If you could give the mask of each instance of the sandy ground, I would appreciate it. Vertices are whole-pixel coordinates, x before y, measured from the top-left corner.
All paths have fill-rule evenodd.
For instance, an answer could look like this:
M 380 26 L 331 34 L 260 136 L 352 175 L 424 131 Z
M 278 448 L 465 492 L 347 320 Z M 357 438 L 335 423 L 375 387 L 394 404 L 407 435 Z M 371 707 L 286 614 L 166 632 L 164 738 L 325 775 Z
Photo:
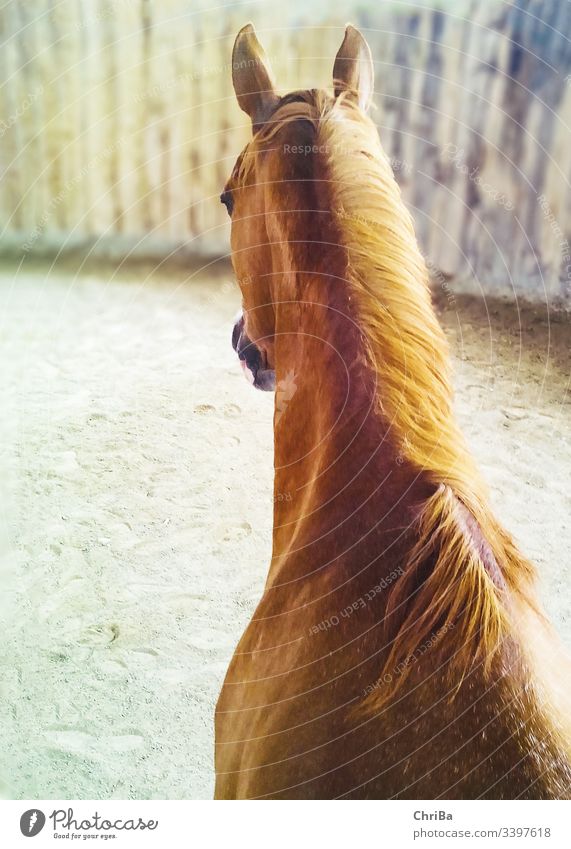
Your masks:
M 0 768 L 4 796 L 20 798 L 210 798 L 213 788 L 213 709 L 231 652 L 261 592 L 269 557 L 272 503 L 272 395 L 255 392 L 242 377 L 229 344 L 230 325 L 239 298 L 225 276 L 191 281 L 183 274 L 130 269 L 119 277 L 103 271 L 81 275 L 48 270 L 24 273 L 6 269 L 0 276 L 0 313 L 3 401 L 0 411 L 1 560 L 3 593 L 0 692 Z M 570 327 L 548 321 L 544 313 L 458 299 L 442 303 L 442 317 L 455 352 L 459 415 L 489 481 L 499 515 L 540 569 L 544 600 L 566 641 L 571 645 L 571 486 Z

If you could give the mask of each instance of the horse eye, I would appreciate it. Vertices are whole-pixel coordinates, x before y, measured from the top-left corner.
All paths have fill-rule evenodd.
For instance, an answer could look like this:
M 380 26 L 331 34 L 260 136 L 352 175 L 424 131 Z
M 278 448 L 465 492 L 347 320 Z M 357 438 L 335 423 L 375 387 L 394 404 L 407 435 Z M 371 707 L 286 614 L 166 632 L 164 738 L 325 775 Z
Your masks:
M 233 199 L 232 195 L 230 191 L 224 191 L 220 196 L 220 201 L 225 205 L 229 215 L 232 216 L 233 206 Z

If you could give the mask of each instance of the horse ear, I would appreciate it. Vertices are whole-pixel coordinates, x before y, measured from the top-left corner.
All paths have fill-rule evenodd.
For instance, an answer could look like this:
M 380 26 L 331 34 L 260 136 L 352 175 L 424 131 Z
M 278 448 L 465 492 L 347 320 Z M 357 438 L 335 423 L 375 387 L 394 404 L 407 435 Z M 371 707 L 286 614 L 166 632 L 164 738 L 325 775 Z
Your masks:
M 371 103 L 374 86 L 374 70 L 371 50 L 363 35 L 349 23 L 346 27 L 344 39 L 336 56 L 333 71 L 334 92 L 336 97 L 346 90 L 357 101 L 359 105 L 365 112 Z
M 254 132 L 262 125 L 272 112 L 279 99 L 275 93 L 271 68 L 263 48 L 257 38 L 253 27 L 250 22 L 240 30 L 235 40 L 232 57 L 232 76 L 234 88 L 239 106 L 251 118 Z

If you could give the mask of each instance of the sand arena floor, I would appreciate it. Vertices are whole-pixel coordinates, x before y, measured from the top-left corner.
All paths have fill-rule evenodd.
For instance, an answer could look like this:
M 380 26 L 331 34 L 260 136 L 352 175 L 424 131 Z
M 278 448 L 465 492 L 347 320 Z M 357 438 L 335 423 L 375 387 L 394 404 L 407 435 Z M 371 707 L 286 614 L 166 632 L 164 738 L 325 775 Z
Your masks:
M 262 590 L 270 552 L 272 501 L 272 395 L 255 392 L 242 377 L 229 343 L 231 320 L 240 300 L 227 275 L 190 280 L 183 272 L 130 269 L 118 276 L 103 270 L 76 275 L 47 267 L 24 273 L 6 268 L 0 276 L 0 314 L 3 397 L 0 413 L 1 561 L 3 593 L 0 692 L 0 738 L 2 795 L 19 798 L 210 798 L 213 788 L 213 714 L 215 701 L 229 658 Z M 571 646 L 571 455 L 570 326 L 549 320 L 545 312 L 456 299 L 441 304 L 442 318 L 454 352 L 458 413 L 490 485 L 498 514 L 540 570 L 544 601 L 567 643 Z

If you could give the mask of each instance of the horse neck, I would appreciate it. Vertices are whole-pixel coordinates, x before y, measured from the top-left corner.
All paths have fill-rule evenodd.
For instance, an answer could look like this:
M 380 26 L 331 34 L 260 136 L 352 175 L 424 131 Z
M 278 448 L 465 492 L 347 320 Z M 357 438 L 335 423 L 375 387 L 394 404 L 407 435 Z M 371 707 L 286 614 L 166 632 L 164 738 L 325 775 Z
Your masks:
M 305 256 L 298 261 L 306 271 L 288 273 L 289 289 L 296 296 L 277 303 L 275 360 L 276 376 L 275 420 L 274 551 L 269 582 L 333 561 L 349 548 L 353 553 L 343 557 L 362 557 L 360 540 L 370 540 L 371 527 L 377 535 L 399 533 L 408 522 L 407 511 L 428 494 L 427 484 L 404 458 L 388 422 L 379 414 L 378 396 L 383 390 L 367 362 L 364 340 L 352 311 L 350 283 L 334 273 L 345 267 L 340 249 L 332 248 L 316 259 Z

